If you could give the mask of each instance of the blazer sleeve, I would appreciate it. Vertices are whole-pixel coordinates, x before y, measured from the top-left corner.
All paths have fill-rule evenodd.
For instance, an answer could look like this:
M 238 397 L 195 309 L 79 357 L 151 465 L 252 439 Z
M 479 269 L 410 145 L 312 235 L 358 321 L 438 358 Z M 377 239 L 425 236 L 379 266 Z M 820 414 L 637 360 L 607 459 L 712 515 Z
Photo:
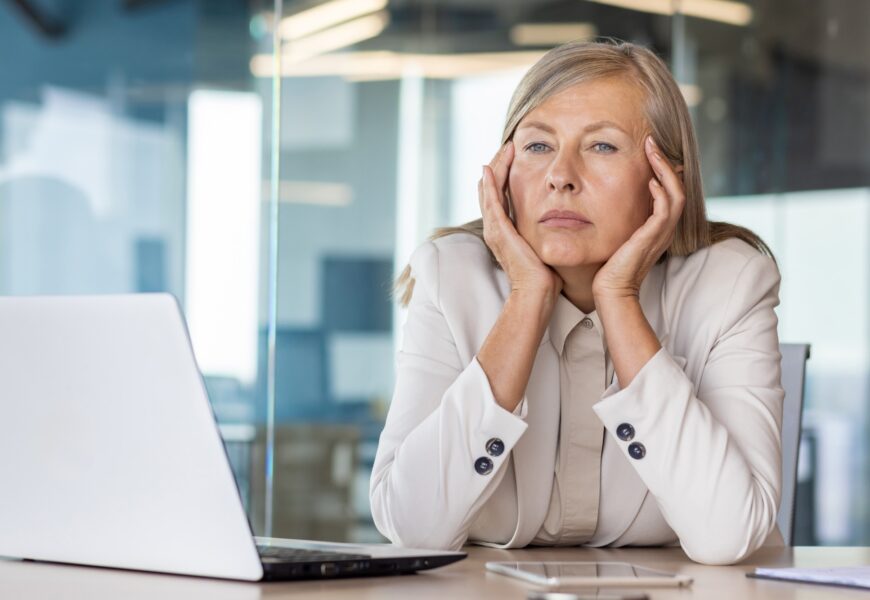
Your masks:
M 395 390 L 380 439 L 370 482 L 370 500 L 374 522 L 379 531 L 392 542 L 403 546 L 436 549 L 458 549 L 465 543 L 471 523 L 503 477 L 510 452 L 525 431 L 525 398 L 514 414 L 497 405 L 486 375 L 475 356 L 468 365 L 462 365 L 450 327 L 439 305 L 439 254 L 436 244 L 427 242 L 416 250 L 410 261 L 415 283 L 404 329 L 402 346 L 397 355 Z M 488 445 L 492 439 L 502 442 Z
M 758 254 L 748 260 L 735 281 L 718 336 L 707 358 L 697 391 L 677 360 L 663 348 L 650 360 L 624 390 L 614 382 L 594 408 L 615 442 L 619 444 L 655 499 L 666 521 L 678 536 L 685 553 L 695 561 L 710 564 L 730 564 L 740 560 L 759 548 L 775 526 L 781 487 L 781 424 L 784 393 L 780 378 L 781 361 L 774 308 L 778 303 L 779 274 L 771 258 Z M 634 436 L 623 441 L 616 433 L 621 424 L 632 425 Z

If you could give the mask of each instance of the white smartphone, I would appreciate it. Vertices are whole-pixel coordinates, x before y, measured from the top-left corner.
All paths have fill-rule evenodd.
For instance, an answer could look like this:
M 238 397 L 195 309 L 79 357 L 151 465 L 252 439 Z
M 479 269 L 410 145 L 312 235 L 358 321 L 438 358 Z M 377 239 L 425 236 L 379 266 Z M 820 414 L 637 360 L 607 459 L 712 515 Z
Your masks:
M 486 570 L 513 577 L 548 588 L 573 587 L 679 587 L 691 585 L 692 577 L 660 571 L 622 562 L 486 562 Z
M 615 589 L 609 588 L 602 592 L 598 587 L 587 591 L 575 592 L 541 591 L 532 591 L 527 595 L 526 600 L 649 600 L 649 596 L 645 593 L 641 591 L 628 591 L 624 590 L 620 591 Z

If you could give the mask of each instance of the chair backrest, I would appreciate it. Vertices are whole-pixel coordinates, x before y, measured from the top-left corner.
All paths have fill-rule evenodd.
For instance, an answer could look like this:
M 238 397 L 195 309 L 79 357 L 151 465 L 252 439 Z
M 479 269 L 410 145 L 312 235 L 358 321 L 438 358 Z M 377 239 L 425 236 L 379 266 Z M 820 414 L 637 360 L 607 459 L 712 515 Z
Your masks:
M 802 413 L 805 387 L 805 364 L 810 355 L 810 344 L 781 344 L 780 349 L 782 356 L 782 385 L 785 391 L 782 424 L 782 492 L 777 521 L 786 545 L 791 546 L 793 542 L 794 516 L 797 475 L 798 453 L 800 438 Z

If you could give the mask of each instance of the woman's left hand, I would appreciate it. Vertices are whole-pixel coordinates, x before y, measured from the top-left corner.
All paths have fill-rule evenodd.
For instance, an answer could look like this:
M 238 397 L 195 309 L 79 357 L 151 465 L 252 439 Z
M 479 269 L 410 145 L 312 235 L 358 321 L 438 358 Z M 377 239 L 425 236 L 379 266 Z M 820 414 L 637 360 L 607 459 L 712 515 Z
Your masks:
M 599 299 L 638 297 L 641 283 L 654 265 L 672 243 L 677 225 L 685 204 L 685 192 L 681 179 L 661 153 L 650 135 L 644 143 L 646 155 L 656 176 L 652 177 L 648 185 L 653 199 L 653 211 L 646 221 L 608 260 L 595 275 L 592 288 L 597 305 Z

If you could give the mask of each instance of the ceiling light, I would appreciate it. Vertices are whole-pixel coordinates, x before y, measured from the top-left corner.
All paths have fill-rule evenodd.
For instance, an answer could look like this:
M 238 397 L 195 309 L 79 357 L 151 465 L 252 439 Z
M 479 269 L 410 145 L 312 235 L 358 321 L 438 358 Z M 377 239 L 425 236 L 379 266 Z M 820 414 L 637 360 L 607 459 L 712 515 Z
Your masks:
M 328 28 L 348 20 L 380 10 L 387 6 L 389 0 L 333 0 L 283 18 L 279 26 L 280 35 L 285 39 L 297 39 Z
M 286 61 L 282 62 L 282 75 L 288 77 L 338 76 L 354 80 L 377 80 L 398 79 L 410 73 L 426 78 L 451 79 L 463 76 L 487 73 L 531 66 L 544 55 L 544 51 L 530 51 L 448 54 L 409 54 L 386 51 L 365 51 L 357 52 L 326 54 L 301 62 L 294 63 Z M 269 53 L 253 56 L 250 63 L 251 73 L 257 77 L 272 77 L 273 58 Z
M 312 57 L 346 47 L 377 36 L 385 29 L 389 22 L 389 15 L 387 11 L 382 11 L 377 13 L 363 17 L 332 27 L 299 40 L 285 43 L 285 50 L 282 56 L 282 60 L 289 64 L 301 62 Z
M 579 22 L 577 23 L 521 23 L 512 27 L 510 31 L 510 39 L 516 46 L 555 46 L 569 41 L 594 39 L 597 35 L 597 29 L 592 23 Z
M 644 12 L 667 15 L 679 14 L 743 26 L 748 24 L 752 19 L 753 11 L 747 3 L 730 0 L 589 0 L 598 3 Z

